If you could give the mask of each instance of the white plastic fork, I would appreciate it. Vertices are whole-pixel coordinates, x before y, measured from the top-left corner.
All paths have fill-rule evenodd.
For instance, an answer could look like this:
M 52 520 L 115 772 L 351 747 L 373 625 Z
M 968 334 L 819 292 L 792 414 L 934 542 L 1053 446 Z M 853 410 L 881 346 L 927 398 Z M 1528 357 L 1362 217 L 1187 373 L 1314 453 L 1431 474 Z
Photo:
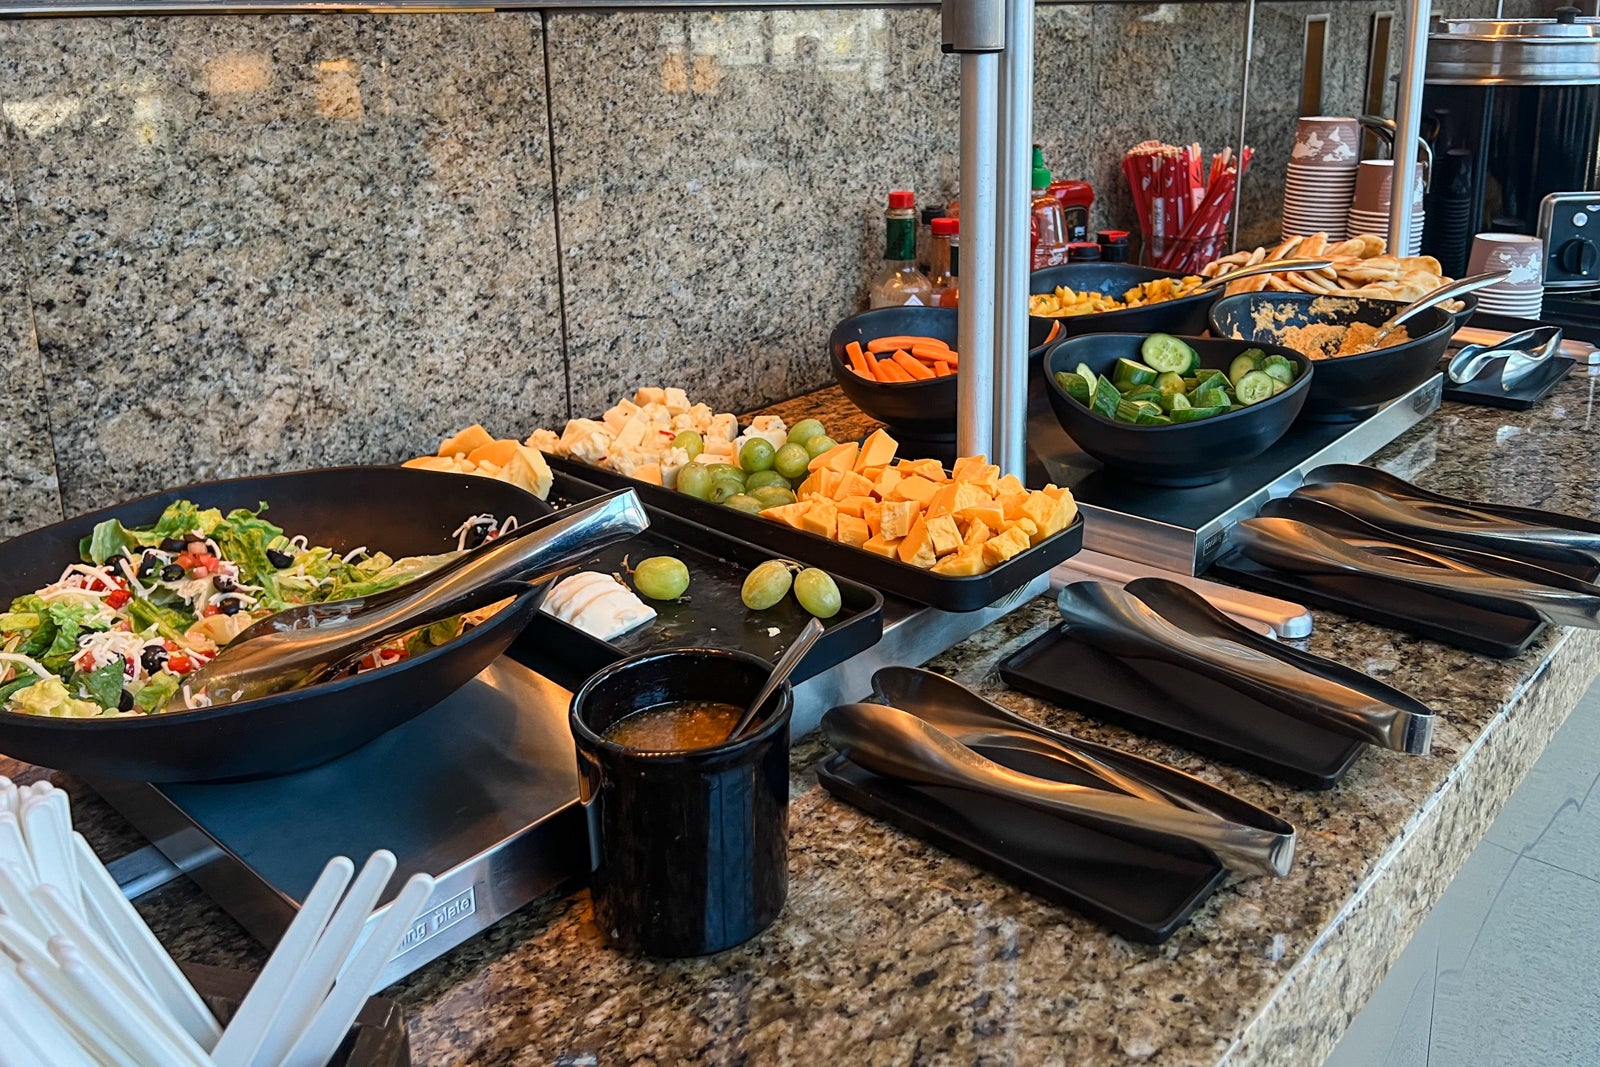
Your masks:
M 0 775 L 0 812 L 10 812 L 15 814 L 17 807 L 17 800 L 19 789 L 9 777 Z
M 349 962 L 352 952 L 376 905 L 397 867 L 396 856 L 385 850 L 378 850 L 371 855 L 299 970 L 287 980 L 287 988 L 271 1027 L 251 1061 L 254 1067 L 277 1067 L 332 990 L 341 969 Z
M 36 883 L 38 879 L 32 857 L 23 834 L 18 813 L 14 810 L 0 810 L 0 863 L 11 863 L 18 867 L 28 884 Z
M 15 864 L 0 861 L 0 915 L 8 916 L 34 936 L 42 941 L 57 932 L 43 915 L 39 913 L 28 894 L 33 886 L 21 876 L 20 870 Z
M 338 902 L 354 873 L 354 863 L 342 855 L 329 862 L 308 894 L 299 912 L 272 953 L 235 1015 L 212 1050 L 215 1067 L 249 1067 L 274 1023 L 287 991 L 288 980 L 301 969 L 328 923 Z
M 427 874 L 416 874 L 407 882 L 339 978 L 330 995 L 321 1005 L 282 1063 L 280 1067 L 324 1067 L 338 1049 L 372 992 L 379 977 L 434 890 L 435 880 Z
M 67 795 L 59 790 L 52 790 L 43 794 L 35 793 L 21 803 L 21 819 L 23 834 L 33 861 L 38 883 L 55 885 L 70 893 L 73 907 L 82 914 L 82 904 L 72 890 L 79 882 L 71 840 L 71 816 Z

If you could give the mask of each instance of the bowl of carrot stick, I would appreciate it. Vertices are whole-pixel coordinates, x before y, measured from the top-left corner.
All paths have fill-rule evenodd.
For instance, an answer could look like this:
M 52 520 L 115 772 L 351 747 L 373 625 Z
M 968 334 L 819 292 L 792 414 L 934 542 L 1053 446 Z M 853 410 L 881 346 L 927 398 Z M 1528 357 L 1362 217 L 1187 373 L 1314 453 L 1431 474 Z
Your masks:
M 847 318 L 834 329 L 829 341 L 834 375 L 847 397 L 867 414 L 881 422 L 923 436 L 954 436 L 957 399 L 957 376 L 961 359 L 956 348 L 958 310 L 914 305 L 875 309 Z

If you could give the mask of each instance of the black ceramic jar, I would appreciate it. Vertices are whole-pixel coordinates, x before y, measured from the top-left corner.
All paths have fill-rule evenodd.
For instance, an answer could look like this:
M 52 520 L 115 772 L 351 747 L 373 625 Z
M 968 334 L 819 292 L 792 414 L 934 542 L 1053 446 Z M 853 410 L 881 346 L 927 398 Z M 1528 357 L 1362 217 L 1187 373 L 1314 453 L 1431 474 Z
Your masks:
M 786 900 L 789 725 L 793 699 L 788 684 L 761 711 L 754 725 L 737 741 L 687 751 L 655 752 L 623 747 L 601 736 L 618 720 L 634 712 L 682 701 L 719 701 L 745 707 L 766 681 L 772 665 L 745 652 L 711 649 L 676 649 L 639 654 L 606 667 L 587 681 L 574 698 L 570 715 L 580 773 L 580 798 L 588 812 L 593 866 L 591 885 L 597 923 L 615 948 L 657 956 L 681 957 L 714 953 L 751 939 L 774 921 Z

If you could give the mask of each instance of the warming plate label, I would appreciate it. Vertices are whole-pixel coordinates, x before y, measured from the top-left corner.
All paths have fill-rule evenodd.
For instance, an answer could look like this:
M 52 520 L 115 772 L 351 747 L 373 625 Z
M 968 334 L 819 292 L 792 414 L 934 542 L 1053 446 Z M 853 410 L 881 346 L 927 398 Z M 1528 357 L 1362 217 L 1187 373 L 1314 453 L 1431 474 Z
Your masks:
M 420 915 L 402 940 L 393 958 L 399 958 L 451 927 L 475 914 L 475 887 L 469 887 L 461 893 L 437 905 Z

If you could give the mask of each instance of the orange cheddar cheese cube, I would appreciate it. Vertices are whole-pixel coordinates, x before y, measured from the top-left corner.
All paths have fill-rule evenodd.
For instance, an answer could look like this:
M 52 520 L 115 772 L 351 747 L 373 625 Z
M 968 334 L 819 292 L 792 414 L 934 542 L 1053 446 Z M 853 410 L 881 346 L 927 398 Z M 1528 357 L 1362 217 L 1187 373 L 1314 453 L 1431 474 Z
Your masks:
M 936 563 L 932 569 L 934 573 L 952 577 L 964 577 L 980 574 L 988 569 L 981 546 L 970 546 L 948 556 Z
M 891 499 L 913 501 L 924 508 L 939 490 L 939 484 L 918 475 L 903 477 L 896 485 L 891 493 Z
M 949 516 L 935 516 L 924 519 L 936 556 L 944 556 L 954 552 L 962 546 L 962 537 L 953 519 Z
M 810 462 L 808 469 L 814 471 L 821 469 L 827 469 L 844 472 L 852 470 L 859 451 L 859 444 L 853 441 L 839 444 L 815 457 Z
M 837 501 L 837 507 L 841 516 L 846 515 L 863 519 L 866 506 L 876 503 L 870 495 L 859 495 L 846 497 Z
M 1008 474 L 998 479 L 994 489 L 994 495 L 1001 497 L 1013 494 L 1026 494 L 1027 490 L 1024 484 L 1013 475 Z
M 801 529 L 801 521 L 805 514 L 811 509 L 812 505 L 811 501 L 799 501 L 795 503 L 764 509 L 760 514 L 764 517 L 779 521 L 796 529 Z
M 983 521 L 973 520 L 968 525 L 964 540 L 963 547 L 980 547 L 993 536 L 993 529 Z
M 881 428 L 869 435 L 862 444 L 854 465 L 854 471 L 861 472 L 870 467 L 887 467 L 893 460 L 898 447 L 896 441 Z
M 818 499 L 811 502 L 813 504 L 802 517 L 800 528 L 805 531 L 831 539 L 835 538 L 837 531 L 838 508 L 830 501 Z
M 895 500 L 883 502 L 881 506 L 880 535 L 887 540 L 897 540 L 907 535 L 911 529 L 915 520 L 919 517 L 919 510 L 915 501 Z
M 903 460 L 898 464 L 901 474 L 907 477 L 919 476 L 935 483 L 942 483 L 948 480 L 947 476 L 941 463 L 935 459 L 921 459 L 917 460 Z
M 814 495 L 831 499 L 836 499 L 838 489 L 845 476 L 845 472 L 827 468 L 823 468 L 815 472 L 818 482 Z
M 999 466 L 985 463 L 985 457 L 979 456 L 957 461 L 952 473 L 953 480 L 971 484 L 992 494 L 1000 476 Z
M 890 498 L 895 488 L 903 477 L 899 470 L 891 467 L 883 470 L 875 482 L 875 492 L 880 500 L 886 500 Z
M 840 543 L 854 547 L 863 547 L 870 538 L 871 533 L 866 522 L 860 518 L 840 513 L 837 518 L 837 537 Z
M 870 501 L 862 506 L 861 516 L 868 524 L 869 528 L 874 536 L 881 534 L 881 519 L 883 505 L 876 501 Z
M 862 475 L 852 472 L 842 472 L 839 478 L 839 483 L 830 495 L 835 501 L 853 497 L 869 496 L 873 491 L 873 483 Z
M 812 471 L 795 490 L 797 498 L 805 499 L 818 493 L 821 480 L 821 471 Z
M 1013 527 L 989 539 L 982 548 L 983 561 L 991 567 L 997 566 L 1026 550 L 1030 542 L 1027 534 L 1020 529 Z
M 519 442 L 511 438 L 495 441 L 491 441 L 476 448 L 467 455 L 467 459 L 474 464 L 492 463 L 502 467 L 512 459 L 519 447 Z
M 474 424 L 442 442 L 437 453 L 440 456 L 470 455 L 479 449 L 494 443 L 495 439 L 489 434 L 481 424 Z
M 1034 543 L 1038 537 L 1039 527 L 1032 519 L 1025 516 L 1021 516 L 1007 523 L 1005 531 L 1020 530 L 1030 543 Z
M 872 536 L 861 546 L 864 550 L 890 558 L 898 558 L 899 539 L 886 540 L 878 536 Z
M 919 515 L 913 524 L 908 534 L 901 541 L 898 547 L 898 555 L 902 562 L 924 569 L 931 568 L 937 561 L 937 554 L 933 546 L 925 520 Z
M 1022 516 L 1022 507 L 1028 498 L 1027 491 L 1019 493 L 1002 494 L 996 498 L 1002 509 L 1006 521 L 1013 521 Z
M 990 502 L 960 509 L 954 513 L 958 521 L 962 521 L 982 523 L 992 530 L 997 530 L 1003 527 L 1005 523 L 1005 515 L 1001 504 Z

